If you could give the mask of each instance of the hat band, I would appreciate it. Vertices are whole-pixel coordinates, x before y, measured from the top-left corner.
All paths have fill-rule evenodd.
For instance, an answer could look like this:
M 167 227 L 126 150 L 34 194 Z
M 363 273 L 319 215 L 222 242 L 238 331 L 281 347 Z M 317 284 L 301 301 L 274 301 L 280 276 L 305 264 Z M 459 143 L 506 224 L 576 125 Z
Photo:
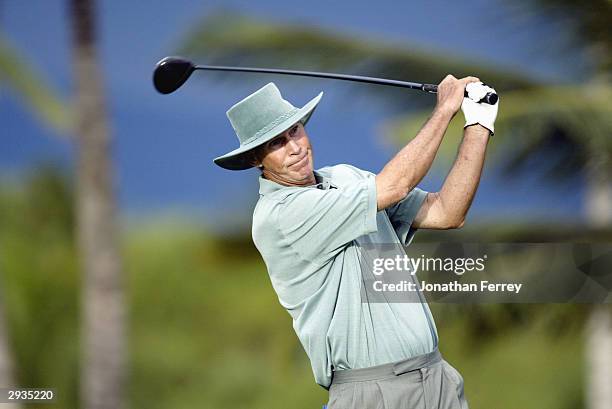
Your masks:
M 241 147 L 242 146 L 246 145 L 254 141 L 269 131 L 288 118 L 292 116 L 300 110 L 297 108 L 295 108 L 280 116 L 258 131 L 251 137 L 241 143 Z

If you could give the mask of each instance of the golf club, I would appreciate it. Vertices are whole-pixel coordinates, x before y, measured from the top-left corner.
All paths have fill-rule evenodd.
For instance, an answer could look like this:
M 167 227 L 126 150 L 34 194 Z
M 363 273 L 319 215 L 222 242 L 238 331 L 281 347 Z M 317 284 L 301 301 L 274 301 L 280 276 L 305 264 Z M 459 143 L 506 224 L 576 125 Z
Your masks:
M 437 85 L 402 81 L 363 76 L 318 72 L 277 69 L 227 66 L 196 65 L 185 59 L 178 57 L 165 57 L 156 64 L 153 75 L 153 82 L 157 91 L 163 94 L 168 94 L 173 92 L 183 85 L 195 70 L 206 70 L 281 74 L 334 79 L 400 87 L 419 90 L 431 93 L 437 93 Z M 498 101 L 498 95 L 494 93 L 488 93 L 478 102 L 481 102 L 493 105 Z

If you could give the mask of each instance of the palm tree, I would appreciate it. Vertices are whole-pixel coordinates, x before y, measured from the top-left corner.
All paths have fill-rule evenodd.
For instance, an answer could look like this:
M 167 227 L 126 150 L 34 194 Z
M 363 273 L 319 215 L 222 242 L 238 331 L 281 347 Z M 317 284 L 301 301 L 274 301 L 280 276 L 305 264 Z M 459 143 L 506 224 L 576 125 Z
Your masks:
M 528 5 L 543 13 L 550 13 L 573 32 L 575 41 L 590 56 L 594 66 L 591 83 L 584 86 L 591 94 L 598 93 L 604 100 L 599 100 L 597 106 L 602 114 L 594 118 L 587 118 L 588 122 L 582 133 L 576 132 L 579 136 L 574 145 L 583 152 L 581 163 L 584 167 L 587 187 L 585 198 L 586 219 L 591 226 L 598 229 L 612 226 L 612 187 L 610 181 L 612 170 L 612 143 L 610 139 L 612 127 L 612 33 L 610 29 L 612 18 L 612 3 L 607 0 L 597 0 L 590 2 L 588 7 L 576 0 L 532 0 Z M 587 394 L 586 399 L 588 407 L 592 409 L 612 409 L 612 319 L 612 310 L 605 305 L 597 305 L 592 309 L 586 328 Z M 599 120 L 603 121 L 598 132 L 593 133 L 593 124 L 599 124 Z
M 612 123 L 610 109 L 612 98 L 611 84 L 612 78 L 612 33 L 610 29 L 612 18 L 612 3 L 607 0 L 597 0 L 590 2 L 588 7 L 576 0 L 531 0 L 527 2 L 514 2 L 515 6 L 531 11 L 535 10 L 556 19 L 573 32 L 573 42 L 589 56 L 593 66 L 591 83 L 584 86 L 591 92 L 598 92 L 606 99 L 598 101 L 598 107 L 603 115 L 590 119 L 588 126 L 573 145 L 582 153 L 578 162 L 584 166 L 587 188 L 585 195 L 585 215 L 589 224 L 596 229 L 606 228 L 612 226 L 612 188 L 609 183 L 612 172 L 612 149 L 609 136 Z M 600 305 L 593 308 L 587 324 L 586 356 L 587 364 L 587 404 L 590 409 L 612 409 L 612 332 L 612 310 Z M 604 121 L 600 131 L 595 135 L 591 135 L 593 124 L 597 125 L 597 120 Z M 532 151 L 525 156 L 532 156 L 536 153 Z
M 579 45 L 590 56 L 593 66 L 590 81 L 573 86 L 548 86 L 534 92 L 521 90 L 503 94 L 503 112 L 496 124 L 499 135 L 508 135 L 512 140 L 513 149 L 506 149 L 506 154 L 511 151 L 508 170 L 512 174 L 531 161 L 544 157 L 549 162 L 550 170 L 545 176 L 550 180 L 563 180 L 581 173 L 585 184 L 583 206 L 586 223 L 591 229 L 600 230 L 612 227 L 612 186 L 610 180 L 612 173 L 612 75 L 612 38 L 610 27 L 612 16 L 612 3 L 606 0 L 598 0 L 586 6 L 577 0 L 532 0 L 510 3 L 522 12 L 535 9 L 557 20 L 574 33 L 573 46 Z M 593 306 L 585 327 L 586 335 L 585 349 L 586 367 L 586 402 L 590 409 L 612 409 L 612 311 L 607 304 Z M 416 127 L 422 118 L 405 118 L 396 123 L 395 132 L 396 136 Z
M 418 78 L 425 82 L 437 82 L 449 71 L 459 76 L 475 73 L 502 92 L 503 108 L 496 124 L 496 144 L 491 145 L 509 156 L 508 169 L 517 169 L 535 157 L 546 159 L 555 178 L 568 176 L 582 168 L 586 180 L 585 207 L 587 223 L 594 228 L 610 227 L 612 220 L 612 191 L 609 184 L 612 160 L 612 90 L 607 75 L 598 76 L 592 83 L 561 86 L 556 84 L 538 84 L 525 75 L 484 64 L 476 64 L 419 51 L 417 47 L 406 48 L 367 40 L 362 41 L 305 26 L 270 24 L 231 14 L 222 13 L 208 18 L 193 31 L 184 42 L 181 52 L 194 57 L 206 58 L 207 63 L 266 65 L 305 69 L 338 70 L 358 67 L 361 74 L 411 80 Z M 612 404 L 612 372 L 612 322 L 610 308 L 594 307 L 587 327 L 587 359 L 589 366 L 587 377 L 587 401 L 591 409 L 609 409 Z M 392 103 L 404 114 L 385 126 L 387 135 L 404 143 L 407 136 L 415 135 L 430 112 L 418 112 L 424 98 L 415 98 L 412 93 L 394 93 Z M 593 21 L 603 22 L 592 33 L 609 33 L 609 19 L 602 19 L 595 13 L 584 12 L 575 16 L 586 15 L 585 23 L 575 25 L 584 29 Z M 441 149 L 441 157 L 453 155 L 456 144 L 446 142 Z M 541 0 L 542 4 L 579 4 L 570 0 Z M 610 36 L 592 35 L 601 44 L 610 44 Z M 460 135 L 460 123 L 454 120 L 450 134 Z M 609 66 L 609 59 L 603 66 Z
M 115 204 L 116 200 L 112 185 L 112 168 L 109 151 L 110 136 L 102 88 L 100 67 L 96 53 L 95 4 L 94 0 L 70 0 L 70 9 L 73 37 L 73 60 L 76 83 L 76 130 L 78 150 L 77 169 L 77 217 L 79 246 L 85 275 L 83 285 L 83 351 L 81 392 L 84 407 L 91 409 L 117 409 L 124 406 L 125 362 L 125 313 L 122 277 L 122 263 L 119 251 Z
M 109 156 L 109 135 L 99 71 L 95 51 L 94 1 L 85 0 L 71 0 L 70 5 L 73 33 L 74 65 L 77 88 L 75 119 L 70 114 L 70 110 L 38 76 L 21 60 L 7 42 L 0 37 L 0 84 L 13 88 L 44 121 L 63 135 L 75 130 L 78 149 L 77 180 L 77 226 L 81 259 L 85 273 L 83 296 L 83 367 L 82 397 L 85 408 L 122 408 L 124 399 L 125 363 L 125 312 L 121 276 L 122 264 L 119 251 L 115 212 L 116 199 L 112 187 L 112 168 Z M 13 366 L 6 342 L 7 338 L 3 320 L 3 306 L 0 302 L 0 380 L 7 385 L 14 385 L 10 371 Z

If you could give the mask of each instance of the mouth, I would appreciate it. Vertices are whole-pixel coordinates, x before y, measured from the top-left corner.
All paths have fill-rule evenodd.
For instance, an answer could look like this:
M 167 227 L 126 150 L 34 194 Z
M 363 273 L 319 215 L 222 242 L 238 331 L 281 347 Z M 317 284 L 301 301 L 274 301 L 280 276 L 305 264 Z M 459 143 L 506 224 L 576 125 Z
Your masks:
M 295 162 L 289 165 L 288 167 L 293 167 L 297 166 L 300 167 L 302 166 L 307 162 L 308 158 L 308 153 L 306 153 L 302 158 Z

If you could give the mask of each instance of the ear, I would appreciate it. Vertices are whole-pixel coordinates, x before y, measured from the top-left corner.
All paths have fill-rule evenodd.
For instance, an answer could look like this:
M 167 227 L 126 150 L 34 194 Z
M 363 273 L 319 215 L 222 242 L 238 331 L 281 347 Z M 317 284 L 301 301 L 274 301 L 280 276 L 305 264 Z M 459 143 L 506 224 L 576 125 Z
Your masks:
M 261 169 L 263 168 L 263 166 L 260 161 L 258 153 L 258 149 L 255 149 L 250 155 L 249 162 L 253 167 L 257 167 Z

